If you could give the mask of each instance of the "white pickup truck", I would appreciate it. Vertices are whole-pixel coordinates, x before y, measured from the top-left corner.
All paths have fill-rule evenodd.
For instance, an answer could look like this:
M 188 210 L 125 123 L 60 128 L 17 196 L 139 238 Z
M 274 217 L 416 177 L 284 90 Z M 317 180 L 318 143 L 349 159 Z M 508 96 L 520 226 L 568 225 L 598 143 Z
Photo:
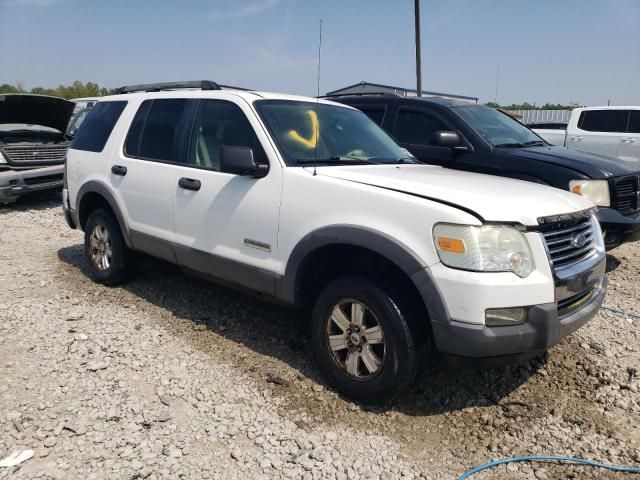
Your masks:
M 538 129 L 535 124 L 530 126 L 538 135 L 553 145 L 564 146 L 571 149 L 589 152 L 627 160 L 640 162 L 640 106 L 610 106 L 606 107 L 593 107 L 577 108 L 572 111 L 570 119 L 565 129 L 562 124 L 544 125 L 540 124 Z

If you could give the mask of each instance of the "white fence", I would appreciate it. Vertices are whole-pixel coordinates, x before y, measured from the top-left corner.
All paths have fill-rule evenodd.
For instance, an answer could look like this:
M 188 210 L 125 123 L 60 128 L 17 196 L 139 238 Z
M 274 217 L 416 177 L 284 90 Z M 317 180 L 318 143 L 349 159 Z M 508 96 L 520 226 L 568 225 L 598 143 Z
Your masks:
M 511 110 L 508 112 L 521 118 L 521 122 L 525 124 L 537 123 L 562 122 L 568 123 L 571 114 L 571 110 Z

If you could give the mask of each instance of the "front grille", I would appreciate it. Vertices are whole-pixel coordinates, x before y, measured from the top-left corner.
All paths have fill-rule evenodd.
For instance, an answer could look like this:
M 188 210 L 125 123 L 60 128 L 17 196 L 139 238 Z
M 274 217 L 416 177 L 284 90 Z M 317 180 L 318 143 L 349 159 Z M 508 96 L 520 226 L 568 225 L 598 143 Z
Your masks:
M 47 145 L 39 145 L 34 145 L 22 146 L 4 146 L 1 150 L 8 163 L 18 165 L 37 165 L 63 163 L 66 156 L 67 148 L 67 144 Z
M 621 213 L 626 214 L 631 214 L 640 210 L 640 199 L 639 195 L 640 189 L 640 175 L 630 175 L 628 176 L 614 178 L 611 182 L 614 203 L 613 207 Z
M 546 243 L 548 249 L 550 260 L 555 268 L 567 267 L 576 263 L 591 255 L 595 251 L 594 234 L 590 214 L 586 214 L 581 216 L 559 221 L 545 222 L 540 228 Z
M 47 183 L 61 181 L 63 180 L 63 174 L 54 174 L 50 175 L 35 177 L 28 177 L 24 179 L 25 184 L 30 185 L 44 184 Z

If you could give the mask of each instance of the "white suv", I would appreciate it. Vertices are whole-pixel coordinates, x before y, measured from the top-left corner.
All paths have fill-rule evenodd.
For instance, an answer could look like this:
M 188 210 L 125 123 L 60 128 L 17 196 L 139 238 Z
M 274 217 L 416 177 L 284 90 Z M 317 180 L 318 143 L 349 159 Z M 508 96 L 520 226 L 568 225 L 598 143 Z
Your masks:
M 591 319 L 601 306 L 606 287 L 604 245 L 590 202 L 574 194 L 532 183 L 415 164 L 413 158 L 365 115 L 349 106 L 317 99 L 220 87 L 211 81 L 124 87 L 119 95 L 101 98 L 78 131 L 68 153 L 63 201 L 68 225 L 84 230 L 86 254 L 96 281 L 111 285 L 125 280 L 132 251 L 144 252 L 224 282 L 241 286 L 285 303 L 310 308 L 312 345 L 320 366 L 338 390 L 355 399 L 372 402 L 394 398 L 413 383 L 432 349 L 463 357 L 515 357 L 547 349 Z

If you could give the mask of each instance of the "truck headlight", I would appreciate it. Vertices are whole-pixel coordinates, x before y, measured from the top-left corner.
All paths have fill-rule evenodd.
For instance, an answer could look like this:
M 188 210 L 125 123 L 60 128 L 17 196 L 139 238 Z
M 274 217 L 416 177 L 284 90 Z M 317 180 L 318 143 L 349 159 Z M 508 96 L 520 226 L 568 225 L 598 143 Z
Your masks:
M 526 277 L 533 271 L 534 265 L 533 257 L 528 242 L 523 233 L 512 227 L 496 225 L 474 226 L 451 224 L 436 224 L 433 233 L 435 245 L 440 259 L 443 264 L 452 268 L 482 272 L 512 272 L 522 278 Z
M 609 185 L 607 180 L 573 180 L 569 182 L 569 188 L 572 193 L 580 195 L 594 202 L 598 206 L 607 207 L 611 206 Z

